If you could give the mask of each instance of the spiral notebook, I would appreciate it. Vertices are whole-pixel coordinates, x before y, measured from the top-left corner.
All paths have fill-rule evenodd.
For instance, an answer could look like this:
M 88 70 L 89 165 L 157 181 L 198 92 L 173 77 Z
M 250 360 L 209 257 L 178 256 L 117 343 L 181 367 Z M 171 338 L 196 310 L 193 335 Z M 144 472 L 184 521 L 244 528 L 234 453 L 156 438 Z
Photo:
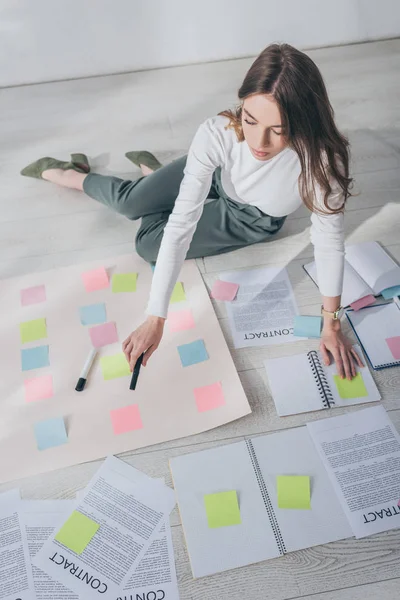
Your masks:
M 346 311 L 346 315 L 373 369 L 378 370 L 389 367 L 400 366 L 400 307 L 394 302 L 376 305 L 364 308 L 357 311 L 350 310 Z
M 361 369 L 357 367 L 357 377 L 351 382 L 340 379 L 337 375 L 337 369 L 335 364 L 325 366 L 319 352 L 314 351 L 303 354 L 266 360 L 264 364 L 267 374 L 270 390 L 279 416 L 284 416 L 306 412 L 377 401 L 382 399 L 367 366 Z M 362 356 L 360 346 L 354 346 L 355 350 Z

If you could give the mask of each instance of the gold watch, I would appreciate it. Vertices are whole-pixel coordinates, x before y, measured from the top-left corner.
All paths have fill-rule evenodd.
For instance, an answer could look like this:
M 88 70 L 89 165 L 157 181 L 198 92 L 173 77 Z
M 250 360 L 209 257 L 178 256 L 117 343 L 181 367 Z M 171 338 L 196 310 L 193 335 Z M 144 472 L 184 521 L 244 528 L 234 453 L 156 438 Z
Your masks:
M 344 308 L 340 305 L 335 311 L 331 312 L 332 311 L 327 311 L 322 305 L 321 307 L 321 312 L 322 316 L 327 317 L 333 320 L 340 320 L 344 313 Z

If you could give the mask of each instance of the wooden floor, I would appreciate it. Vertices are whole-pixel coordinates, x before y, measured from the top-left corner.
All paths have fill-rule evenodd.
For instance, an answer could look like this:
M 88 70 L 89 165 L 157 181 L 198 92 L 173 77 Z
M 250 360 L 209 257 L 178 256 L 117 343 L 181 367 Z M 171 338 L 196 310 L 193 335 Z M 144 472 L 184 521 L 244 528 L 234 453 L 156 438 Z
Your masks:
M 47 183 L 19 177 L 20 167 L 45 154 L 66 159 L 69 152 L 86 151 L 96 171 L 128 178 L 139 175 L 124 157 L 126 150 L 143 149 L 155 150 L 164 162 L 185 152 L 196 129 L 204 119 L 235 103 L 235 94 L 251 60 L 233 61 L 0 90 L 0 278 L 132 251 L 136 225 L 116 215 L 77 192 L 61 190 Z M 346 237 L 349 242 L 379 239 L 400 262 L 400 39 L 310 51 L 325 77 L 339 126 L 349 135 L 352 144 L 353 170 L 359 195 L 349 201 L 346 219 Z M 400 529 L 358 541 L 352 539 L 293 553 L 274 560 L 193 582 L 177 509 L 171 518 L 181 600 L 279 600 L 300 598 L 318 600 L 391 600 L 400 596 Z M 246 436 L 302 425 L 305 421 L 326 417 L 321 413 L 279 418 L 267 389 L 262 361 L 269 357 L 302 352 L 317 343 L 300 342 L 264 348 L 233 350 L 224 307 L 214 305 L 253 411 L 248 417 L 206 433 L 130 453 L 123 458 L 150 475 L 170 479 L 168 457 L 242 439 Z M 320 301 L 316 289 L 302 271 L 302 264 L 313 256 L 309 240 L 309 217 L 303 208 L 289 218 L 276 240 L 226 255 L 197 261 L 209 288 L 221 270 L 267 265 L 287 265 L 301 313 L 317 314 Z M 20 481 L 22 493 L 25 498 L 67 498 L 83 487 L 99 466 L 100 461 Z M 386 408 L 400 429 L 400 369 L 390 369 L 374 374 Z

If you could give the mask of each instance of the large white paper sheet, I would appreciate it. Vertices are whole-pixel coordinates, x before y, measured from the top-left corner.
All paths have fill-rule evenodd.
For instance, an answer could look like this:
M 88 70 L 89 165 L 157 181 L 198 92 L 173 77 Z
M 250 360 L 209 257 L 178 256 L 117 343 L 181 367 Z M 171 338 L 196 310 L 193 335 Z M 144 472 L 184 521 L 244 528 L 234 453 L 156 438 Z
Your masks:
M 191 311 L 196 327 L 171 333 L 167 322 L 162 342 L 146 368 L 142 368 L 135 392 L 129 389 L 130 375 L 105 381 L 100 366 L 101 357 L 120 353 L 122 341 L 143 321 L 152 278 L 152 268 L 135 254 L 0 281 L 0 360 L 1 368 L 0 391 L 0 455 L 9 457 L 0 464 L 0 483 L 138 448 L 206 431 L 248 414 L 250 408 L 202 279 L 194 261 L 184 263 L 179 279 L 183 284 L 186 300 L 170 304 L 170 311 Z M 91 346 L 88 330 L 90 326 L 81 324 L 79 307 L 105 303 L 107 322 L 116 323 L 118 342 L 102 347 L 90 373 L 84 391 L 79 393 L 74 389 Z M 113 293 L 111 286 L 87 293 L 82 280 L 82 273 L 104 266 L 110 279 L 116 273 L 138 273 L 135 292 Z M 35 424 L 53 418 L 63 418 L 67 434 L 67 443 L 39 451 L 34 433 Z M 21 350 L 43 345 L 49 346 L 49 366 L 21 371 Z M 203 339 L 209 359 L 183 368 L 177 347 Z M 52 378 L 53 396 L 26 402 L 24 384 L 27 380 L 45 376 Z M 136 416 L 131 431 L 114 434 L 110 411 L 135 405 Z M 19 323 L 46 318 L 47 338 L 21 343 Z M 193 389 L 220 383 L 224 401 L 198 408 Z M 27 296 L 21 297 L 21 291 L 45 285 L 45 300 L 23 305 Z M 31 293 L 31 301 L 41 299 L 40 295 Z
M 400 508 L 398 504 L 400 497 L 400 437 L 384 408 L 380 406 L 307 424 L 308 430 L 319 453 L 334 487 L 337 496 L 352 528 L 354 535 L 358 538 L 400 527 Z
M 286 269 L 270 267 L 261 269 L 227 272 L 220 275 L 221 280 L 239 284 L 239 289 L 235 299 L 231 302 L 225 303 L 235 348 L 239 348 L 251 346 L 262 346 L 297 341 L 303 338 L 293 336 L 293 324 L 294 318 L 298 311 L 293 291 Z
M 20 496 L 18 490 L 12 490 L 0 495 L 0 600 L 35 600 L 35 596 L 33 582 L 30 567 L 30 562 L 28 550 L 28 546 L 24 527 L 21 522 L 19 511 L 20 507 Z
M 154 480 L 125 463 L 113 457 L 108 457 L 102 466 L 85 489 L 84 494 L 77 501 L 74 510 L 86 516 L 99 525 L 98 530 L 79 554 L 56 539 L 57 535 L 52 535 L 33 559 L 33 563 L 68 588 L 88 600 L 98 598 L 100 593 L 116 599 L 125 587 L 147 550 L 159 533 L 175 503 L 174 492 L 162 483 Z M 63 518 L 56 530 L 58 532 L 67 518 Z

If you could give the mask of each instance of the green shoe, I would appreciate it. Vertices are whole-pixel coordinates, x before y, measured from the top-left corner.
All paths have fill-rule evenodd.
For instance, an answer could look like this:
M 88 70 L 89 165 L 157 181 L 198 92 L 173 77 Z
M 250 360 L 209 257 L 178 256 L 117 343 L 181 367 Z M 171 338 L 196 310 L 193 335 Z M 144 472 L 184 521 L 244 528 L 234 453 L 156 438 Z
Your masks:
M 147 151 L 133 151 L 125 153 L 125 156 L 132 162 L 139 167 L 143 165 L 155 171 L 163 166 L 157 159 L 154 155 Z
M 71 162 L 61 161 L 53 158 L 47 157 L 42 158 L 27 166 L 21 171 L 21 175 L 41 179 L 43 171 L 50 169 L 60 169 L 67 170 L 72 169 L 80 173 L 90 173 L 90 167 L 88 159 L 86 155 L 81 153 L 71 154 Z

